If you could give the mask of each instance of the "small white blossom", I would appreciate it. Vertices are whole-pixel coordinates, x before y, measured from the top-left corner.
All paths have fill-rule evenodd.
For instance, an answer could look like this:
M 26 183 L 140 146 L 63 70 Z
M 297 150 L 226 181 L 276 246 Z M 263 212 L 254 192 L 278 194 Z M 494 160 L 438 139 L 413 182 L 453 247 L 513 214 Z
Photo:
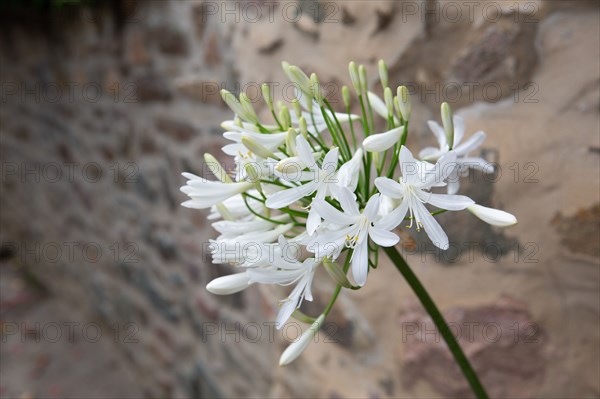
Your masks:
M 382 152 L 387 150 L 392 147 L 397 143 L 398 143 L 404 132 L 405 126 L 401 126 L 383 133 L 375 134 L 368 136 L 363 142 L 363 146 L 366 151 L 373 152 Z
M 448 176 L 448 183 L 447 190 L 448 194 L 455 194 L 458 190 L 460 186 L 459 178 L 471 168 L 481 170 L 488 173 L 495 171 L 493 166 L 482 158 L 478 157 L 469 157 L 468 153 L 474 151 L 485 141 L 486 135 L 483 131 L 478 131 L 463 143 L 461 143 L 465 132 L 465 123 L 462 117 L 455 115 L 453 118 L 454 134 L 454 138 L 452 151 L 456 154 L 456 166 Z M 428 147 L 424 148 L 419 154 L 419 158 L 425 161 L 435 162 L 441 157 L 450 151 L 444 128 L 434 121 L 428 121 L 428 125 L 436 138 L 440 148 Z
M 313 298 L 311 288 L 314 274 L 319 263 L 313 258 L 308 258 L 301 262 L 289 255 L 290 243 L 282 236 L 279 237 L 279 256 L 275 257 L 271 266 L 263 268 L 254 268 L 246 270 L 252 283 L 285 285 L 297 284 L 287 298 L 282 301 L 281 306 L 276 319 L 276 328 L 280 330 L 292 314 L 301 304 L 304 298 L 311 302 Z
M 247 182 L 229 183 L 223 183 L 219 181 L 211 181 L 189 173 L 182 173 L 182 175 L 188 179 L 186 186 L 181 187 L 181 191 L 189 196 L 191 199 L 183 203 L 182 206 L 197 209 L 203 209 L 208 208 L 227 200 L 234 196 L 247 191 L 252 187 L 252 183 Z
M 321 199 L 315 199 L 313 205 L 318 211 L 328 224 L 341 227 L 332 232 L 328 231 L 324 234 L 318 234 L 308 247 L 309 250 L 315 251 L 318 256 L 336 256 L 343 247 L 353 248 L 352 259 L 352 273 L 357 284 L 361 286 L 366 283 L 368 268 L 368 237 L 377 244 L 384 247 L 392 246 L 398 243 L 399 237 L 390 231 L 394 226 L 388 227 L 383 221 L 379 221 L 378 211 L 380 198 L 379 194 L 375 194 L 370 199 L 361 213 L 351 192 L 346 187 L 335 188 L 343 212 Z
M 507 212 L 501 210 L 485 207 L 477 204 L 473 204 L 467 208 L 470 212 L 480 219 L 489 224 L 496 226 L 505 227 L 513 225 L 517 223 L 517 220 L 515 216 Z
M 304 332 L 298 340 L 288 346 L 281 356 L 279 362 L 279 366 L 284 366 L 289 364 L 295 360 L 309 345 L 321 327 L 326 316 L 321 314 L 309 328 L 308 330 Z
M 393 214 L 388 215 L 389 223 L 397 225 L 402 221 L 408 212 L 410 212 L 411 222 L 415 221 L 417 230 L 423 227 L 432 242 L 441 249 L 447 249 L 449 245 L 449 239 L 437 221 L 425 207 L 426 202 L 433 205 L 446 210 L 462 210 L 475 203 L 471 199 L 465 196 L 441 194 L 436 194 L 429 191 L 433 187 L 444 186 L 448 171 L 452 170 L 456 157 L 454 153 L 450 152 L 445 155 L 433 166 L 425 162 L 415 160 L 411 152 L 403 146 L 400 152 L 400 165 L 402 172 L 402 176 L 398 182 L 386 177 L 379 177 L 375 179 L 375 184 L 381 193 L 395 199 L 402 199 L 401 204 Z
M 241 291 L 247 288 L 251 283 L 248 275 L 245 271 L 241 273 L 237 273 L 217 278 L 211 281 L 206 287 L 208 291 L 214 294 L 219 295 L 228 295 L 236 293 Z

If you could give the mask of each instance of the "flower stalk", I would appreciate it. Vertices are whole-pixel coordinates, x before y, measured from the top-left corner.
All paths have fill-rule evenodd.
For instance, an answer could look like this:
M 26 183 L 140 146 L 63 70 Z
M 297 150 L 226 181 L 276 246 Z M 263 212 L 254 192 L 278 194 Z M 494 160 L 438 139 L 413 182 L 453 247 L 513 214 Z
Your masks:
M 432 319 L 447 345 L 454 358 L 468 382 L 471 388 L 478 399 L 487 399 L 488 396 L 475 371 L 467 358 L 435 303 L 430 296 L 425 288 L 395 247 L 389 247 L 384 250 L 394 265 L 404 278 L 418 298 L 425 309 Z

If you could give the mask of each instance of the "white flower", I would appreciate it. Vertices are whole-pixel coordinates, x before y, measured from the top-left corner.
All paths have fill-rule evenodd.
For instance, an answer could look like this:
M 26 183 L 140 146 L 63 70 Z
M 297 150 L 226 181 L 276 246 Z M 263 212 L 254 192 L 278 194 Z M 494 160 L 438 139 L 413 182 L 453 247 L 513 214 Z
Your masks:
M 473 214 L 477 217 L 485 222 L 495 226 L 505 227 L 513 225 L 517 223 L 517 220 L 515 216 L 507 212 L 500 210 L 486 207 L 476 204 L 475 204 L 468 207 L 467 209 Z
M 274 257 L 271 267 L 263 268 L 256 268 L 248 269 L 247 272 L 251 283 L 290 285 L 296 283 L 295 287 L 287 298 L 282 303 L 276 319 L 276 328 L 280 330 L 292 314 L 296 308 L 300 307 L 303 299 L 310 301 L 313 299 L 311 288 L 314 274 L 319 263 L 313 258 L 309 258 L 301 262 L 294 257 L 289 256 L 289 248 L 294 249 L 283 236 L 279 236 L 279 256 Z
M 401 138 L 404 132 L 405 126 L 401 126 L 383 133 L 375 134 L 369 136 L 365 138 L 363 142 L 363 146 L 366 151 L 373 152 L 380 152 L 385 151 L 390 148 L 394 146 Z
M 258 217 L 252 220 L 225 220 L 212 223 L 212 227 L 220 233 L 224 238 L 235 237 L 254 232 L 262 232 L 270 230 L 276 227 L 278 225 L 268 220 L 262 219 Z M 281 215 L 275 216 L 270 219 L 278 222 L 284 222 L 290 220 L 289 216 L 285 214 Z
M 264 260 L 264 257 L 271 255 L 272 251 L 268 249 L 267 244 L 275 242 L 279 236 L 288 232 L 293 228 L 293 223 L 282 225 L 278 225 L 270 230 L 249 232 L 239 235 L 226 237 L 222 236 L 214 240 L 209 240 L 210 244 L 209 249 L 211 250 L 213 263 L 223 263 L 236 264 L 242 266 L 253 266 L 258 262 Z
M 219 181 L 210 181 L 201 177 L 188 173 L 181 174 L 188 179 L 185 186 L 181 187 L 181 191 L 189 196 L 191 199 L 182 203 L 182 206 L 197 209 L 204 209 L 220 203 L 234 196 L 247 191 L 254 185 L 250 182 L 228 183 L 223 183 Z
M 236 293 L 241 291 L 247 288 L 251 283 L 248 275 L 245 271 L 241 273 L 237 273 L 217 278 L 212 280 L 206 287 L 208 291 L 214 294 L 219 295 L 227 295 Z
M 227 215 L 233 220 L 240 219 L 252 215 L 251 211 L 247 207 L 243 197 L 238 194 L 228 199 L 217 205 L 211 207 L 211 212 L 206 219 L 213 220 L 222 218 L 227 219 L 227 218 L 223 211 L 226 211 Z M 248 197 L 247 201 L 252 210 L 259 214 L 264 214 L 266 209 L 263 203 Z M 250 190 L 246 193 L 255 197 L 261 196 L 260 195 L 257 190 Z
M 367 91 L 368 100 L 373 110 L 384 119 L 388 120 L 389 115 L 389 111 L 387 106 L 383 100 L 373 92 Z M 399 120 L 398 120 L 397 116 L 393 115 L 395 124 L 399 124 Z
M 411 152 L 403 146 L 400 152 L 400 164 L 402 176 L 398 182 L 386 177 L 379 177 L 375 179 L 375 185 L 381 193 L 389 197 L 402 200 L 398 208 L 388 215 L 386 220 L 395 226 L 401 222 L 409 211 L 412 218 L 416 223 L 417 231 L 422 226 L 432 242 L 441 249 L 447 249 L 449 245 L 448 237 L 439 224 L 427 209 L 424 204 L 428 203 L 437 207 L 448 210 L 462 210 L 474 204 L 473 200 L 465 196 L 432 193 L 428 191 L 433 187 L 444 186 L 447 175 L 453 168 L 456 156 L 452 151 L 440 158 L 435 165 L 415 160 Z
M 321 231 L 309 245 L 307 249 L 316 253 L 318 257 L 330 256 L 337 257 L 343 247 L 353 248 L 351 261 L 353 277 L 357 284 L 361 286 L 366 283 L 368 268 L 368 237 L 377 244 L 384 247 L 392 246 L 398 243 L 399 239 L 383 221 L 378 221 L 379 193 L 372 196 L 361 213 L 352 192 L 343 187 L 333 188 L 343 210 L 343 213 L 322 199 L 315 199 L 312 205 L 329 225 L 341 226 L 333 231 Z
M 337 184 L 340 186 L 349 188 L 353 193 L 357 187 L 361 169 L 363 158 L 363 151 L 359 148 L 355 153 L 351 159 L 340 167 L 337 173 Z
M 309 172 L 302 172 L 299 180 L 309 180 L 298 186 L 283 190 L 270 195 L 265 202 L 266 206 L 273 209 L 278 209 L 289 205 L 316 192 L 315 198 L 319 198 L 323 199 L 330 194 L 330 188 L 337 182 L 335 173 L 337 169 L 337 165 L 339 152 L 338 148 L 334 148 L 326 154 L 321 167 L 317 165 L 314 159 L 308 143 L 303 136 L 298 136 L 296 143 L 298 154 L 302 161 L 302 166 L 308 165 Z M 308 233 L 312 234 L 317 227 L 321 220 L 319 215 L 311 208 L 308 219 L 306 223 Z
M 279 366 L 284 366 L 289 364 L 297 358 L 309 345 L 319 330 L 326 316 L 322 314 L 313 323 L 308 330 L 303 333 L 299 339 L 288 346 L 282 354 L 279 361 Z
M 458 190 L 460 186 L 459 177 L 471 168 L 478 169 L 488 173 L 495 171 L 493 166 L 482 158 L 478 157 L 467 157 L 468 153 L 474 151 L 484 142 L 486 135 L 483 131 L 478 131 L 463 143 L 461 144 L 465 131 L 465 123 L 462 117 L 455 115 L 453 119 L 454 129 L 454 141 L 452 150 L 456 155 L 456 167 L 448 176 L 448 183 L 447 190 L 448 194 L 455 194 Z M 441 157 L 450 151 L 444 128 L 434 121 L 428 121 L 428 125 L 438 141 L 439 148 L 429 147 L 424 148 L 419 154 L 419 158 L 425 161 L 435 162 Z
M 241 129 L 237 131 L 229 131 L 224 133 L 223 137 L 234 142 L 234 143 L 225 145 L 221 150 L 226 154 L 232 156 L 246 155 L 249 153 L 249 149 L 245 147 L 241 140 L 244 138 L 248 138 L 256 142 L 271 151 L 274 151 L 284 143 L 288 132 L 274 133 L 260 133 L 248 131 Z

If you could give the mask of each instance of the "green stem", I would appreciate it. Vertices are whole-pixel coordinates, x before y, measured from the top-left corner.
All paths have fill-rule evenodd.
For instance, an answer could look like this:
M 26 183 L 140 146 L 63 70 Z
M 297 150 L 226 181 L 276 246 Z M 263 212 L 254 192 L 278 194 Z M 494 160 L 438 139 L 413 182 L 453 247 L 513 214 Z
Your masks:
M 346 137 L 344 130 L 339 121 L 334 110 L 333 109 L 330 103 L 326 100 L 323 101 L 331 113 L 332 116 L 336 124 L 345 147 L 350 158 L 352 157 L 352 152 L 350 149 L 349 143 Z
M 355 136 L 355 133 L 353 123 L 353 121 L 351 117 L 350 107 L 349 104 L 346 108 L 346 109 L 348 116 L 349 122 L 352 138 L 353 146 L 355 152 L 357 148 L 356 134 Z
M 488 396 L 478 377 L 442 315 L 424 287 L 401 255 L 395 247 L 382 248 L 413 290 L 437 327 L 471 387 L 473 391 L 478 399 L 488 399 Z

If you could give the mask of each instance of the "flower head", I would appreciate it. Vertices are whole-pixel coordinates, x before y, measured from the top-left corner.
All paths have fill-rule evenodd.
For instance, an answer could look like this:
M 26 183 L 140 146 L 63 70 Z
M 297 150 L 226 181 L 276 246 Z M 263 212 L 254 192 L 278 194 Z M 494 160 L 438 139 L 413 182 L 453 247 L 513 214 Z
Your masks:
M 509 213 L 475 204 L 470 198 L 455 194 L 458 189 L 458 178 L 468 167 L 485 169 L 485 160 L 469 156 L 482 142 L 486 135 L 479 131 L 463 143 L 464 121 L 452 113 L 448 104 L 442 106 L 443 127 L 433 121 L 428 123 L 438 141 L 439 148 L 427 148 L 419 153 L 421 160 L 416 160 L 406 146 L 412 106 L 407 87 L 401 85 L 395 92 L 389 86 L 387 67 L 382 60 L 378 65 L 384 100 L 369 90 L 366 66 L 350 63 L 349 72 L 361 111 L 361 116 L 351 114 L 352 100 L 348 87 L 341 89 L 345 113 L 334 110 L 317 75 L 307 74 L 296 66 L 283 62 L 283 70 L 296 87 L 296 97 L 290 105 L 277 100 L 269 85 L 262 85 L 263 97 L 272 116 L 268 124 L 261 121 L 248 95 L 242 93 L 237 97 L 227 91 L 222 91 L 223 99 L 235 114 L 233 118 L 222 123 L 228 143 L 221 150 L 233 158 L 236 167 L 229 172 L 210 154 L 204 155 L 205 162 L 218 180 L 210 180 L 188 173 L 182 173 L 187 180 L 180 190 L 190 198 L 181 205 L 190 208 L 211 210 L 208 217 L 219 236 L 210 240 L 209 250 L 214 264 L 228 264 L 234 273 L 211 280 L 206 287 L 209 292 L 219 295 L 234 294 L 257 284 L 287 286 L 288 292 L 280 302 L 275 324 L 279 329 L 292 317 L 311 324 L 304 334 L 284 351 L 280 359 L 280 365 L 289 364 L 305 350 L 325 320 L 342 288 L 358 289 L 365 285 L 369 271 L 377 266 L 379 248 L 396 246 L 401 239 L 393 230 L 405 220 L 409 227 L 423 228 L 434 244 L 443 249 L 449 248 L 449 238 L 434 217 L 438 212 L 468 209 L 473 215 L 495 226 L 506 226 L 516 223 L 516 218 Z M 316 319 L 299 311 L 302 302 L 313 300 L 313 283 L 321 263 L 336 288 L 329 303 Z M 381 116 L 386 126 L 375 124 L 370 111 Z M 437 193 L 438 188 L 447 186 L 448 194 Z M 426 206 L 440 208 L 433 214 Z M 346 275 L 351 271 L 354 283 Z

